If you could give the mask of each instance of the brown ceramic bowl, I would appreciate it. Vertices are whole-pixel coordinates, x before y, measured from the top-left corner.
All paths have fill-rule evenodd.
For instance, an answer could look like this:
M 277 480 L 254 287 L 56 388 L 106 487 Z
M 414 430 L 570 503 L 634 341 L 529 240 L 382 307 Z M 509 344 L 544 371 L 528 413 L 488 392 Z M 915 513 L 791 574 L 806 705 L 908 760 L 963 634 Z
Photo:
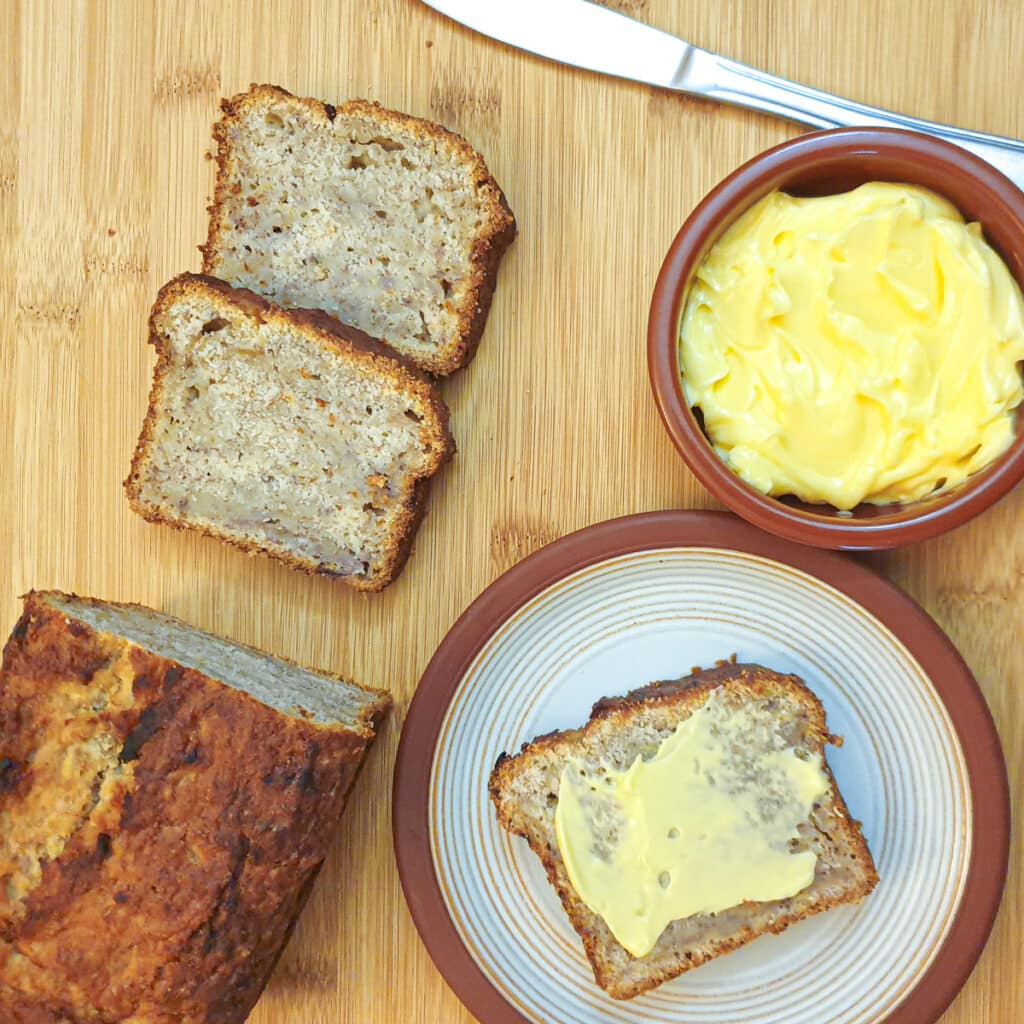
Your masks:
M 678 233 L 665 259 L 654 292 L 649 322 L 648 349 L 650 379 L 659 411 L 670 436 L 695 475 L 719 500 L 750 522 L 781 537 L 814 546 L 850 550 L 882 549 L 924 540 L 961 525 L 1000 499 L 1024 477 L 1024 415 L 1017 413 L 1017 439 L 999 459 L 948 493 L 901 505 L 878 506 L 863 504 L 847 514 L 828 506 L 807 504 L 790 497 L 776 498 L 762 494 L 740 478 L 718 457 L 684 395 L 678 359 L 678 332 L 689 286 L 710 248 L 743 212 L 774 189 L 801 195 L 824 195 L 846 191 L 868 181 L 894 181 L 927 187 L 951 201 L 968 220 L 979 222 L 989 243 L 998 251 L 1019 283 L 1024 287 L 1024 192 L 987 163 L 953 145 L 925 135 L 894 129 L 851 128 L 808 134 L 782 144 L 752 159 L 723 181 L 696 208 Z

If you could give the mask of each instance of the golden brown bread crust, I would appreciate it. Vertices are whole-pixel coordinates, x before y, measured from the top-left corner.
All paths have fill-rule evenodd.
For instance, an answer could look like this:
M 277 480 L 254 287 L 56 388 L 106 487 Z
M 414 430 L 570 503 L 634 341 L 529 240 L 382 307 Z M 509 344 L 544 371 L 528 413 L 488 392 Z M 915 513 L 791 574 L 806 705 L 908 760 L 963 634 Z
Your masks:
M 0 982 L 0 1010 L 4 1024 L 91 1024 L 100 1018 L 77 1015 L 72 1007 L 66 1000 L 58 998 L 53 999 L 28 995 Z M 3 965 L 7 952 L 0 942 L 0 971 L 4 970 Z
M 298 97 L 279 86 L 252 83 L 248 92 L 221 101 L 223 116 L 214 126 L 213 133 L 217 146 L 217 176 L 206 244 L 199 247 L 203 257 L 203 273 L 216 275 L 219 264 L 219 247 L 226 228 L 225 206 L 230 190 L 236 186 L 228 179 L 231 148 L 228 132 L 230 122 L 238 118 L 246 105 L 276 98 L 285 98 L 303 106 L 314 118 L 333 121 L 339 112 L 345 115 L 360 116 L 404 130 L 413 136 L 441 141 L 469 166 L 485 200 L 485 224 L 473 247 L 469 287 L 458 318 L 459 327 L 455 343 L 419 361 L 418 365 L 424 370 L 438 376 L 445 376 L 466 365 L 476 353 L 486 321 L 496 285 L 497 272 L 502 256 L 515 237 L 517 230 L 515 219 L 504 194 L 490 173 L 481 155 L 461 136 L 436 123 L 386 108 L 373 101 L 353 99 L 337 106 L 312 98 Z
M 582 728 L 545 734 L 524 745 L 518 755 L 501 754 L 490 776 L 489 791 L 500 824 L 510 832 L 525 838 L 541 863 L 583 945 L 598 984 L 616 999 L 630 999 L 714 958 L 726 954 L 765 934 L 783 932 L 789 925 L 838 905 L 858 902 L 871 892 L 879 880 L 874 862 L 858 824 L 850 816 L 823 752 L 826 744 L 842 741 L 828 733 L 823 705 L 797 676 L 781 675 L 756 664 L 736 664 L 733 658 L 707 670 L 696 669 L 681 679 L 651 683 L 620 697 L 603 698 L 594 705 L 590 719 Z M 603 921 L 585 905 L 572 887 L 557 848 L 513 818 L 516 810 L 506 797 L 515 778 L 538 757 L 583 743 L 599 724 L 611 723 L 627 730 L 634 716 L 645 709 L 674 708 L 684 713 L 681 721 L 705 702 L 710 693 L 723 685 L 748 697 L 790 696 L 799 699 L 807 717 L 806 748 L 819 755 L 832 792 L 832 805 L 837 817 L 847 823 L 844 838 L 865 881 L 851 892 L 826 892 L 801 906 L 800 895 L 778 903 L 779 910 L 765 927 L 743 929 L 723 940 L 716 940 L 669 963 L 652 961 L 639 976 L 623 977 L 617 961 L 643 964 L 648 958 L 632 958 L 617 942 Z
M 386 695 L 367 709 L 364 727 L 353 730 L 288 717 L 238 691 L 57 611 L 45 603 L 45 595 L 29 594 L 21 617 L 4 649 L 0 681 L 0 812 L 8 843 L 0 842 L 0 1020 L 33 1024 L 112 1024 L 127 1020 L 147 1024 L 242 1024 L 265 984 L 322 861 L 377 720 L 387 708 Z M 49 806 L 61 803 L 67 784 L 40 753 L 46 743 L 67 750 L 113 749 L 113 762 L 94 779 L 92 797 L 65 836 L 57 836 L 34 884 L 18 882 L 18 837 L 34 834 L 33 797 L 45 795 Z M 116 702 L 98 682 L 114 673 L 127 687 L 128 701 Z
M 166 283 L 159 292 L 149 319 L 149 342 L 158 351 L 146 414 L 124 487 L 132 509 L 147 521 L 182 529 L 188 528 L 225 541 L 251 554 L 267 554 L 302 572 L 340 579 L 359 591 L 379 591 L 394 581 L 410 554 L 416 531 L 423 517 L 432 478 L 455 453 L 455 442 L 449 428 L 449 410 L 431 380 L 408 360 L 381 341 L 345 324 L 321 310 L 286 310 L 245 288 L 237 288 L 209 275 L 185 273 Z M 396 517 L 389 538 L 388 556 L 380 573 L 367 579 L 334 572 L 309 557 L 303 557 L 267 547 L 254 540 L 243 540 L 145 503 L 140 496 L 141 480 L 156 428 L 166 375 L 171 365 L 169 346 L 157 329 L 156 320 L 164 306 L 177 297 L 211 289 L 252 317 L 262 321 L 276 321 L 303 328 L 309 335 L 341 355 L 368 360 L 381 375 L 393 378 L 403 390 L 420 398 L 434 412 L 432 439 L 434 456 L 427 475 L 416 481 L 411 499 Z

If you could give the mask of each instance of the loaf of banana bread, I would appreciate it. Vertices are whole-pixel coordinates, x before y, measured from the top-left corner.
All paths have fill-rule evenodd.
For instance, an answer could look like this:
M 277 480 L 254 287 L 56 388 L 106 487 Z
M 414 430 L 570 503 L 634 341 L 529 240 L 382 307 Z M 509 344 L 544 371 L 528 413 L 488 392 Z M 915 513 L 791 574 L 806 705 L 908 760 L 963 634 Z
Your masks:
M 207 633 L 145 608 L 37 592 L 26 597 L 24 611 L 4 650 L 0 681 L 0 1022 L 14 1024 L 242 1024 L 261 992 L 316 878 L 363 755 L 389 702 L 387 695 L 301 668 Z

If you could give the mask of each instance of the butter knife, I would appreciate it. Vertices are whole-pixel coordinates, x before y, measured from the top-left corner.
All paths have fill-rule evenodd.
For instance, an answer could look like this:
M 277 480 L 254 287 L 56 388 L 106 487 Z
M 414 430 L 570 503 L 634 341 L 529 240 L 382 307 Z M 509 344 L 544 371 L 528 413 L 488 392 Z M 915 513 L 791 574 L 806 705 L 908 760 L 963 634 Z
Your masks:
M 429 6 L 473 30 L 551 60 L 704 98 L 747 108 L 817 128 L 853 126 L 882 126 L 903 128 L 933 135 L 958 145 L 988 161 L 1020 187 L 1024 187 L 1024 142 L 1000 136 L 949 126 L 858 103 L 775 76 L 695 46 L 669 34 L 587 0 L 424 0 Z

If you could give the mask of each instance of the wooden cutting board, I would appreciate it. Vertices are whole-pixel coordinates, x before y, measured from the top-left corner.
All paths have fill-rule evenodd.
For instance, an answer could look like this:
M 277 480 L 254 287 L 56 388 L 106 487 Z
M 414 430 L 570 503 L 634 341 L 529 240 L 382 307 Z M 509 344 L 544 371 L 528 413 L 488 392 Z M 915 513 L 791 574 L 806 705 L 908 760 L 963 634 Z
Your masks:
M 713 505 L 682 465 L 660 425 L 648 391 L 644 349 L 647 303 L 664 250 L 687 213 L 709 188 L 746 158 L 796 131 L 781 123 L 556 66 L 470 34 L 413 0 L 219 0 L 215 2 L 0 0 L 0 369 L 0 630 L 16 620 L 19 592 L 52 585 L 106 598 L 141 601 L 277 653 L 393 690 L 398 706 L 360 777 L 344 825 L 297 932 L 252 1019 L 255 1024 L 351 1024 L 470 1021 L 425 954 L 402 899 L 390 842 L 390 778 L 403 712 L 432 650 L 470 600 L 502 571 L 545 542 L 588 523 L 640 510 Z M 177 272 L 198 268 L 212 178 L 209 131 L 218 99 L 264 80 L 331 101 L 359 95 L 445 123 L 481 148 L 517 215 L 522 232 L 506 258 L 480 354 L 470 368 L 443 386 L 461 452 L 435 492 L 414 556 L 400 580 L 384 594 L 366 597 L 192 535 L 147 525 L 130 513 L 120 488 L 143 413 L 152 363 L 144 321 L 158 286 Z M 817 86 L 933 119 L 1024 137 L 1024 109 L 1019 100 L 1019 56 L 1024 50 L 1024 6 L 1015 0 L 962 3 L 927 0 L 619 0 L 633 15 L 704 46 Z M 914 595 L 951 635 L 980 681 L 1003 736 L 1018 815 L 1024 805 L 1024 487 L 973 524 L 942 540 L 867 560 Z M 944 1024 L 1013 1024 L 1024 1019 L 1024 964 L 1018 926 L 1024 907 L 1024 857 L 1016 841 L 1005 903 L 990 944 Z

